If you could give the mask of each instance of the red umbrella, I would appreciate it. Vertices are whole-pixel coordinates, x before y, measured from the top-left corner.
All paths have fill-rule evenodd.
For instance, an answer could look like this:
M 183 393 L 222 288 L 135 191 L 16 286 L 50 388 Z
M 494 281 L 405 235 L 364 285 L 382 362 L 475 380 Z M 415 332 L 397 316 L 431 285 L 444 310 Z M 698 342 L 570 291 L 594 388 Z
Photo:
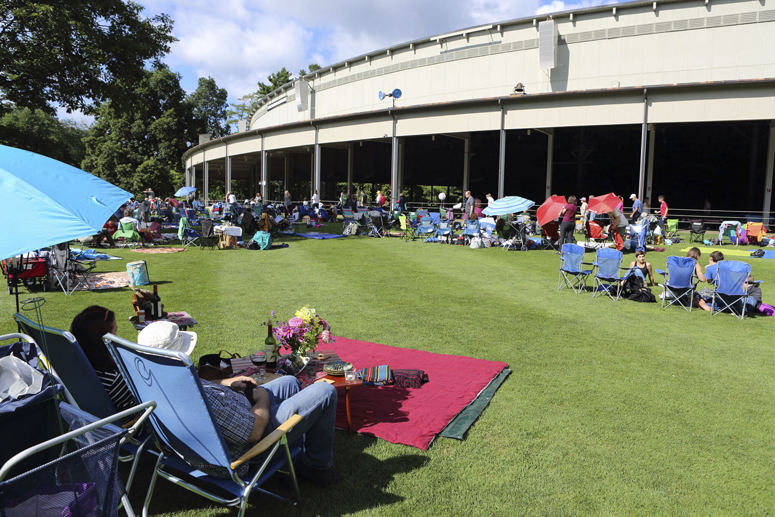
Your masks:
M 559 217 L 560 213 L 567 203 L 565 196 L 551 196 L 537 209 L 537 217 L 538 225 L 541 226 Z
M 601 214 L 611 212 L 618 206 L 621 201 L 613 192 L 605 195 L 595 197 L 589 200 L 588 206 L 588 210 Z

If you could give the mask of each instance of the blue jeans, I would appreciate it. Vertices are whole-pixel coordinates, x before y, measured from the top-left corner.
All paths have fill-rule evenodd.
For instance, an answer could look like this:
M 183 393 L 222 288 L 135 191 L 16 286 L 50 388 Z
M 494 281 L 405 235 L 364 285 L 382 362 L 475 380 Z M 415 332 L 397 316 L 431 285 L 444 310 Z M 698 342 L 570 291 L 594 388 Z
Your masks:
M 304 451 L 302 459 L 305 465 L 319 469 L 329 469 L 333 464 L 334 427 L 336 414 L 337 398 L 336 389 L 327 383 L 320 382 L 301 390 L 299 381 L 293 376 L 284 376 L 261 386 L 269 393 L 270 403 L 270 421 L 264 433 L 265 437 L 294 414 L 298 414 L 304 418 L 286 435 L 290 444 L 304 437 Z

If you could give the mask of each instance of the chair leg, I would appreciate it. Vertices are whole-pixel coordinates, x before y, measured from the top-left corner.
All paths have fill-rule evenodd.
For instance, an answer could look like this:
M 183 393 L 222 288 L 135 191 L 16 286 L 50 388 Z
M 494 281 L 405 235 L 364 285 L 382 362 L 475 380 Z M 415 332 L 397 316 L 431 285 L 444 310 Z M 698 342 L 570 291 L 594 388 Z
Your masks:
M 142 513 L 143 517 L 148 517 L 148 510 L 151 499 L 152 498 L 158 476 L 158 469 L 164 455 L 160 453 L 154 466 L 153 473 L 150 481 L 149 486 L 144 503 Z

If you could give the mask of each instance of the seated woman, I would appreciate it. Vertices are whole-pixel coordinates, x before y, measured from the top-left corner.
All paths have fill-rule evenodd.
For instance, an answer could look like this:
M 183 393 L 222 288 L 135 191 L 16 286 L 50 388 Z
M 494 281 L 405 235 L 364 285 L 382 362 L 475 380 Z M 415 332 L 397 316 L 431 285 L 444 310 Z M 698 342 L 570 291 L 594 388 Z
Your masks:
M 258 223 L 258 230 L 264 232 L 271 233 L 273 227 L 275 226 L 274 221 L 271 217 L 269 213 L 269 209 L 264 209 L 264 210 Z
M 74 318 L 69 331 L 74 335 L 117 410 L 121 411 L 136 405 L 136 401 L 128 388 L 107 348 L 102 340 L 102 336 L 108 332 L 116 334 L 117 330 L 117 323 L 114 312 L 104 307 L 98 306 L 90 306 L 85 309 Z
M 637 273 L 638 270 L 648 285 L 655 285 L 652 267 L 651 263 L 645 261 L 645 252 L 641 250 L 637 250 L 635 254 L 636 260 L 630 263 L 630 268 L 635 268 Z
M 163 239 L 162 235 L 161 230 L 162 232 L 161 220 L 158 218 L 153 218 L 151 223 L 149 227 L 151 231 L 147 235 L 148 238 L 152 240 L 159 239 Z

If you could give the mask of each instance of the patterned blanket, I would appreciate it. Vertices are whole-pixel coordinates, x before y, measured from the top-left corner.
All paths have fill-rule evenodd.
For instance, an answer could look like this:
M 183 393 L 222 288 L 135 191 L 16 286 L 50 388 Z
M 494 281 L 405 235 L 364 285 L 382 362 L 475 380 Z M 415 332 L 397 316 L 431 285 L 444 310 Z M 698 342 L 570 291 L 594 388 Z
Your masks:
M 139 248 L 137 249 L 133 249 L 132 251 L 141 253 L 150 254 L 161 254 L 181 252 L 186 251 L 186 248 Z

